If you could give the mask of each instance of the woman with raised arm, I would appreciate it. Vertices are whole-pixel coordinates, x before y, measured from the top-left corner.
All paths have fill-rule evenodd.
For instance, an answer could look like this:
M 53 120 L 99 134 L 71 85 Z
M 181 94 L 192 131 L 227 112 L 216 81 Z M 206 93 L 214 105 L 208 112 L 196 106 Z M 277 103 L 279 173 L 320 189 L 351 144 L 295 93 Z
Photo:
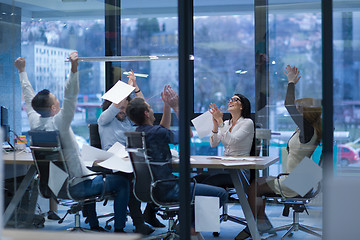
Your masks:
M 286 172 L 289 173 L 306 157 L 311 157 L 315 149 L 320 143 L 322 135 L 322 124 L 321 117 L 322 109 L 320 105 L 317 105 L 315 99 L 311 98 L 304 98 L 295 100 L 295 86 L 301 77 L 297 68 L 289 65 L 286 68 L 284 73 L 288 79 L 287 91 L 285 101 L 285 106 L 291 117 L 297 126 L 297 128 L 293 135 L 289 138 L 287 149 L 288 153 L 287 162 L 287 167 Z M 259 178 L 251 183 L 248 194 L 248 200 L 252 211 L 257 220 L 259 230 L 267 230 L 272 225 L 267 222 L 265 215 L 265 201 L 261 196 L 272 195 L 280 195 L 280 188 L 283 195 L 287 197 L 294 197 L 298 195 L 297 193 L 286 187 L 283 183 L 286 177 L 285 176 L 276 181 L 276 177 L 265 177 Z M 243 231 L 239 233 L 235 240 L 245 239 L 249 237 L 250 233 L 247 226 Z

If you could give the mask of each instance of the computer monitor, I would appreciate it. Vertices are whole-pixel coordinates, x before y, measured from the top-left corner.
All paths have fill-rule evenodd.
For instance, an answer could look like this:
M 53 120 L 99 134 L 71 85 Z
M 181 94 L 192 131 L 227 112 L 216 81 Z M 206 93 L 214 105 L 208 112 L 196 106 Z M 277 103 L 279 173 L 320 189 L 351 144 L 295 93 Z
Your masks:
M 8 109 L 2 106 L 1 107 L 1 127 L 3 130 L 3 141 L 5 142 L 9 142 L 10 140 L 10 128 L 8 120 Z

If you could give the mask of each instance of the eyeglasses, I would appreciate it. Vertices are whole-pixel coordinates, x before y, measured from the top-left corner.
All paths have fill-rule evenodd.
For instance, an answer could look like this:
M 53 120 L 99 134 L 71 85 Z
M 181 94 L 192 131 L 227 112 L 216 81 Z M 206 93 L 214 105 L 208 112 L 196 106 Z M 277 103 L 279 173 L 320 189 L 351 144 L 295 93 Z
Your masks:
M 241 99 L 239 98 L 234 97 L 229 99 L 229 103 L 232 102 L 236 102 L 237 101 L 241 102 Z

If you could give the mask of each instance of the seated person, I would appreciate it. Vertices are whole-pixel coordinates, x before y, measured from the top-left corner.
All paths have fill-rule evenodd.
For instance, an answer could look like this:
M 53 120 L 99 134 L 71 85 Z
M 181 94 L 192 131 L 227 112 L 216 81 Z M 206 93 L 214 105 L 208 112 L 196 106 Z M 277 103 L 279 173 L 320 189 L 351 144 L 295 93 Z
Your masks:
M 131 98 L 129 96 L 118 104 L 113 103 L 107 100 L 103 101 L 102 108 L 103 111 L 99 117 L 98 122 L 101 145 L 104 150 L 108 150 L 110 148 L 117 142 L 118 142 L 125 146 L 126 144 L 126 138 L 123 132 L 130 131 L 134 131 L 135 129 L 134 125 L 126 115 L 126 108 Z M 141 203 L 135 197 L 132 190 L 132 184 L 133 174 L 120 173 L 115 174 L 122 174 L 127 177 L 128 177 L 130 186 L 130 197 L 128 205 L 131 218 L 135 227 L 135 232 L 146 235 L 151 234 L 155 230 L 144 223 L 144 218 L 146 222 L 155 227 L 166 227 L 156 217 L 156 210 L 148 204 L 143 215 L 141 211 Z M 137 96 L 143 98 L 144 98 L 136 82 L 136 78 L 133 72 L 129 77 L 128 84 L 133 86 Z
M 287 172 L 289 173 L 306 157 L 311 157 L 315 149 L 320 143 L 322 135 L 321 107 L 314 104 L 314 99 L 310 98 L 297 99 L 295 102 L 295 84 L 300 80 L 299 72 L 296 67 L 291 68 L 288 64 L 285 75 L 286 75 L 288 79 L 287 91 L 285 101 L 285 106 L 291 117 L 297 126 L 296 130 L 290 138 L 288 142 Z M 276 195 L 280 195 L 280 186 L 282 192 L 285 197 L 294 197 L 298 195 L 297 193 L 283 185 L 286 175 L 278 180 L 274 177 L 262 177 L 251 183 L 249 189 L 248 200 L 252 211 L 257 220 L 258 226 L 265 230 L 270 227 L 265 216 L 265 201 L 261 196 L 268 195 L 272 196 Z M 248 238 L 250 235 L 249 230 L 247 227 L 234 239 L 238 240 Z
M 169 86 L 165 86 L 161 96 L 164 103 L 163 113 L 160 125 L 153 125 L 155 120 L 154 113 L 150 105 L 141 98 L 135 98 L 131 100 L 127 107 L 126 112 L 130 119 L 138 125 L 136 131 L 141 132 L 145 132 L 145 138 L 147 149 L 147 154 L 151 163 L 157 163 L 151 165 L 152 172 L 155 180 L 170 179 L 176 178 L 176 176 L 172 174 L 173 170 L 171 161 L 172 157 L 170 151 L 169 144 L 176 144 L 178 139 L 178 131 L 173 131 L 169 129 L 171 122 L 171 107 L 177 116 L 179 115 L 178 97 L 175 91 Z M 220 208 L 227 199 L 227 193 L 223 188 L 202 184 L 196 184 L 195 191 L 195 195 L 200 196 L 211 196 L 220 198 Z M 158 192 L 161 192 L 161 196 L 157 195 L 163 201 L 178 201 L 179 197 L 179 184 L 175 183 L 169 183 L 159 186 Z M 193 184 L 191 186 L 193 189 Z
M 71 68 L 70 76 L 65 85 L 63 105 L 61 109 L 59 101 L 49 90 L 44 89 L 35 95 L 34 91 L 28 79 L 25 69 L 25 58 L 20 58 L 16 59 L 15 64 L 19 72 L 20 81 L 26 105 L 26 110 L 29 120 L 31 130 L 59 131 L 65 160 L 70 173 L 70 178 L 76 179 L 71 183 L 70 190 L 70 194 L 76 198 L 83 198 L 89 196 L 100 195 L 103 191 L 103 178 L 101 175 L 96 177 L 92 176 L 84 177 L 95 172 L 88 170 L 81 159 L 81 154 L 72 129 L 71 124 L 74 117 L 79 89 L 78 70 L 77 72 L 78 60 L 78 55 L 76 51 L 70 54 Z M 129 197 L 129 184 L 127 179 L 120 175 L 110 175 L 106 175 L 106 187 L 105 192 L 114 194 L 115 198 L 114 202 L 115 232 L 122 232 L 126 222 L 127 204 Z M 99 224 L 96 213 L 96 206 L 94 201 L 86 204 L 90 228 L 95 231 L 105 231 Z
M 244 96 L 240 94 L 235 94 L 232 98 L 229 99 L 228 106 L 228 110 L 232 117 L 228 120 L 223 121 L 223 112 L 222 108 L 219 109 L 215 104 L 211 103 L 209 110 L 213 117 L 213 128 L 210 140 L 211 147 L 217 147 L 221 142 L 225 147 L 224 156 L 247 156 L 251 155 L 252 147 L 254 139 L 254 123 L 250 117 L 251 109 L 250 101 Z M 222 173 L 207 173 L 201 174 L 195 177 L 198 182 L 204 183 L 225 188 L 229 187 L 233 187 L 232 179 L 228 173 L 224 172 Z M 243 173 L 248 180 L 250 177 L 250 170 L 242 170 Z

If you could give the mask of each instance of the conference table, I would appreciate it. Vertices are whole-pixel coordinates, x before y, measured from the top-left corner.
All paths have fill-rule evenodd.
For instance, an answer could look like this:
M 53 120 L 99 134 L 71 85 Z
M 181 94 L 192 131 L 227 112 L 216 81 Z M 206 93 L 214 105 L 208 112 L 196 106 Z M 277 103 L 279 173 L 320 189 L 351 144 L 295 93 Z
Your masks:
M 243 176 L 240 169 L 260 170 L 264 170 L 279 160 L 279 157 L 275 156 L 267 156 L 261 157 L 257 156 L 239 157 L 233 157 L 203 156 L 197 155 L 195 156 L 191 156 L 190 160 L 190 164 L 191 168 L 224 169 L 229 172 L 236 190 L 238 197 L 246 219 L 247 224 L 249 228 L 252 238 L 256 240 L 261 239 L 260 235 L 258 231 L 256 222 L 251 210 L 248 202 L 246 192 L 247 187 L 245 182 L 244 184 Z M 172 164 L 176 167 L 180 162 L 175 160 Z
M 24 195 L 27 189 L 33 180 L 36 174 L 36 167 L 35 167 L 31 152 L 23 151 L 16 151 L 12 152 L 3 152 L 3 156 L 2 154 L 4 164 L 29 165 L 29 167 L 26 174 L 15 193 L 13 197 L 5 210 L 3 217 L 3 221 L 4 227 L 12 216 L 16 208 L 20 202 Z

